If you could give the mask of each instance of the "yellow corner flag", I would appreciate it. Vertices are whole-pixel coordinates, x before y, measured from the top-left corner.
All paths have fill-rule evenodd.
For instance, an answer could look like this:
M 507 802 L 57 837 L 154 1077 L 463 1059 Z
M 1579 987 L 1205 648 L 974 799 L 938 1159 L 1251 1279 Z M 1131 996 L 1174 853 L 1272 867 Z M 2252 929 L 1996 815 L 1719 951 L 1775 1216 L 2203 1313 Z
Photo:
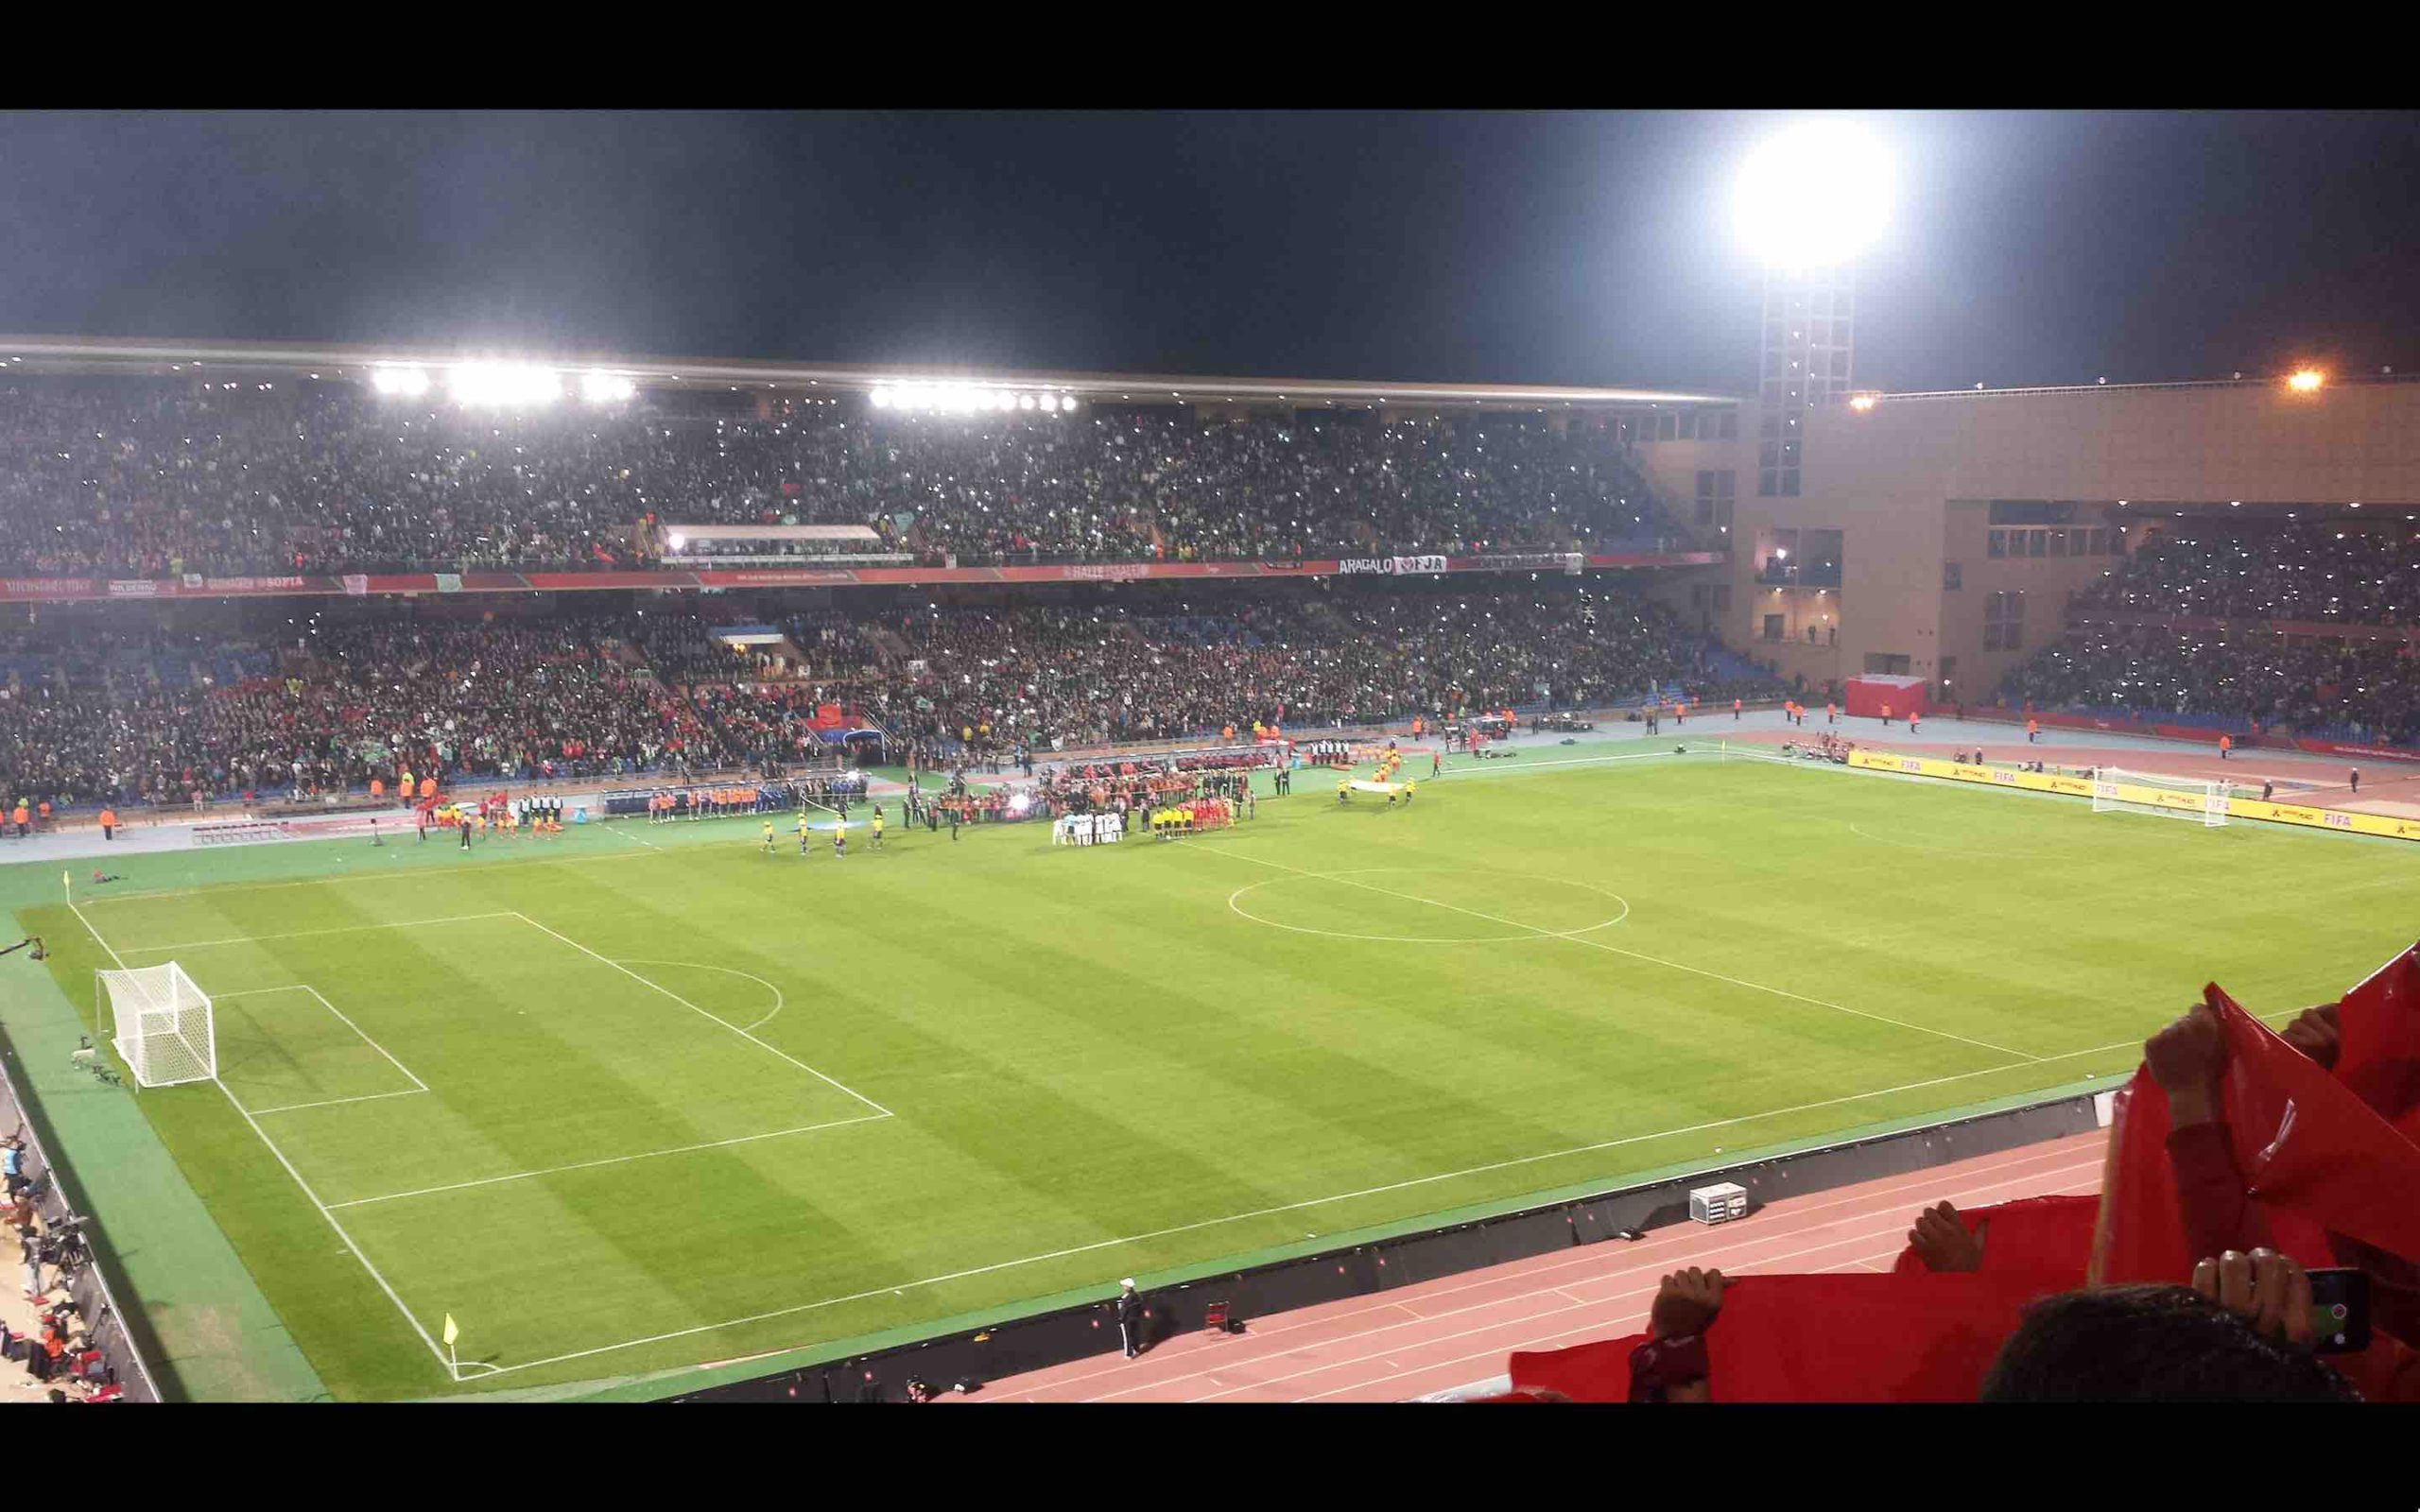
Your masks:
M 458 1326 L 450 1314 L 446 1314 L 443 1321 L 442 1341 L 449 1349 L 456 1344 L 458 1334 Z

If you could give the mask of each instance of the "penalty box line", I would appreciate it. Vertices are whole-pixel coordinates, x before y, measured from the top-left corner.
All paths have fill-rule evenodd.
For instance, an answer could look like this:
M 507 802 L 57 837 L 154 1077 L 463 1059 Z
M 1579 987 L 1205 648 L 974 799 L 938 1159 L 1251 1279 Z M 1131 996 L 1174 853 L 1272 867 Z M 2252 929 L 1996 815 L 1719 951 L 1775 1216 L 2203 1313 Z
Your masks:
M 444 1349 L 402 1299 L 399 1294 L 254 1116 L 222 1083 L 214 1078 L 212 1084 L 217 1087 L 340 1240 L 346 1250 L 354 1258 L 450 1378 L 458 1382 L 461 1376 Z M 67 905 L 95 941 L 123 971 L 128 969 L 124 958 L 94 926 L 72 898 Z
M 2046 1057 L 1856 1008 L 1643 953 L 1582 937 L 1581 934 L 1564 934 L 1476 910 L 1383 887 L 1336 874 L 1321 873 L 1191 841 L 1180 841 L 1184 848 L 1266 867 L 1308 879 L 1338 883 L 1393 898 L 1438 907 L 1524 931 L 1540 937 L 1554 938 L 1850 1015 L 2017 1058 L 2014 1063 L 2038 1062 Z
M 228 1100 L 342 1243 L 451 1379 L 459 1383 L 471 1368 L 453 1358 L 437 1341 L 337 1217 L 334 1207 L 389 1200 L 424 1193 L 394 1194 L 332 1205 L 322 1199 L 292 1160 L 259 1123 L 254 1110 L 247 1108 L 223 1082 L 214 1077 L 212 1082 Z M 508 915 L 481 917 L 513 917 L 683 1004 L 693 1011 L 738 1034 L 875 1110 L 870 1114 L 726 1141 L 666 1150 L 647 1152 L 556 1168 L 560 1170 L 579 1169 L 769 1139 L 894 1117 L 892 1111 L 800 1061 L 632 971 L 515 911 Z M 123 970 L 128 969 L 124 956 L 94 925 L 72 897 L 67 902 L 70 910 L 99 947 Z M 457 1185 L 473 1186 L 536 1177 L 553 1171 L 533 1171 Z M 363 1032 L 312 987 L 296 985 L 308 991 L 358 1034 Z M 376 1048 L 426 1092 L 426 1085 L 364 1033 L 361 1037 Z M 416 927 L 417 920 L 404 923 L 365 927 Z M 500 1366 L 483 1366 L 488 1373 L 499 1373 Z M 253 989 L 259 991 L 287 990 L 291 988 Z M 266 1112 L 296 1110 L 286 1108 L 261 1111 Z M 337 1101 L 365 1101 L 373 1099 L 345 1099 Z M 450 1186 L 430 1191 L 458 1189 Z M 245 993 L 220 994 L 236 997 Z
M 332 1209 L 352 1208 L 541 1177 L 562 1173 L 591 1169 L 700 1151 L 729 1147 L 890 1118 L 892 1114 L 886 1112 L 864 1114 L 773 1131 L 564 1164 L 541 1169 L 329 1203 Z
M 495 911 L 426 919 L 370 922 L 311 930 L 176 942 L 165 944 L 126 947 L 127 954 L 153 954 L 245 944 L 260 941 L 316 936 L 386 929 L 432 927 L 510 918 L 532 928 L 625 975 L 748 1040 L 752 1044 L 813 1076 L 884 1117 L 892 1116 L 892 1110 L 833 1077 L 759 1039 L 752 1030 L 768 1021 L 745 1028 L 719 1018 L 652 980 L 517 911 Z M 90 932 L 94 926 L 71 899 L 70 906 Z M 117 949 L 104 945 L 123 968 L 124 962 Z M 386 1056 L 387 1052 L 363 1033 L 362 1037 Z M 342 1020 L 344 1016 L 329 1005 L 330 1010 Z M 344 1020 L 358 1034 L 358 1027 Z M 321 995 L 320 1001 L 324 1005 L 328 1001 Z M 258 1111 L 284 1111 L 280 1108 Z M 95 930 L 95 939 L 101 939 Z M 777 1000 L 782 995 L 775 989 Z
M 307 984 L 296 984 L 284 987 L 247 989 L 212 995 L 212 1001 L 291 991 L 306 992 L 412 1083 L 412 1088 L 400 1091 L 285 1105 L 263 1108 L 246 1108 L 247 1112 L 260 1115 L 370 1101 L 429 1092 L 427 1084 L 340 1010 L 317 988 Z
M 891 1110 L 833 1077 L 761 1040 L 752 1032 L 706 1011 L 672 990 L 524 914 L 514 912 L 511 917 L 657 992 L 773 1056 L 804 1072 L 886 1118 L 893 1116 Z

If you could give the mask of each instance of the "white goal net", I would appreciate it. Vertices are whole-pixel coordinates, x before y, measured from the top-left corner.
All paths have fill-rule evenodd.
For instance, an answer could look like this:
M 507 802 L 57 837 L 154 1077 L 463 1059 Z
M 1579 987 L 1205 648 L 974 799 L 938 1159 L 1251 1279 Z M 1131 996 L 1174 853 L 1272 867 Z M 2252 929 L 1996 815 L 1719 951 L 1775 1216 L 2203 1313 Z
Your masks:
M 161 1087 L 213 1079 L 216 1074 L 212 1002 L 174 962 L 148 968 L 97 971 L 100 992 L 110 1010 L 112 1041 L 142 1087 Z
M 2210 828 L 2227 824 L 2229 784 L 2223 782 L 2167 776 L 2111 767 L 2096 768 L 2092 780 L 2092 813 L 2126 812 L 2193 820 Z

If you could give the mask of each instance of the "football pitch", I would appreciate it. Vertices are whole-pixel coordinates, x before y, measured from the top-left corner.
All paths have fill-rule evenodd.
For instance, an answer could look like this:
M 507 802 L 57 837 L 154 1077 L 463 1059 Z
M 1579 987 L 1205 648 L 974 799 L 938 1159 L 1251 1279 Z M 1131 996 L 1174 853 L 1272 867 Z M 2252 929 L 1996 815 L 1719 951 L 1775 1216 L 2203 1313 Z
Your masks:
M 332 1392 L 349 1400 L 431 1397 L 631 1378 L 1014 1312 L 1431 1219 L 2129 1073 L 2145 1036 L 2217 979 L 2255 1012 L 2274 1016 L 2336 994 L 2412 938 L 2420 849 L 2242 823 L 2216 831 L 2053 799 L 1600 741 L 1456 768 L 1394 812 L 1308 773 L 1236 829 L 1174 842 L 1053 849 L 1041 823 L 938 834 L 892 825 L 885 850 L 801 856 L 786 826 L 768 855 L 754 819 L 578 828 L 559 841 L 289 845 L 266 853 L 127 857 L 128 882 L 20 915 L 49 940 L 60 988 L 94 1020 L 95 968 L 178 962 L 215 1001 L 220 1080 L 140 1093 L 141 1107 Z

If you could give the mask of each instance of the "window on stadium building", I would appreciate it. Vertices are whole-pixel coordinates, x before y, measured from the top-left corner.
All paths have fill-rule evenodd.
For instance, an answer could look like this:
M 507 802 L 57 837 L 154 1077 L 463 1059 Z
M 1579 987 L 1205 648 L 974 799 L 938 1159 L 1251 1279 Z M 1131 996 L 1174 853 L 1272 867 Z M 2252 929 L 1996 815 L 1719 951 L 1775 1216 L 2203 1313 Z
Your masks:
M 1988 650 L 2020 650 L 2023 645 L 2024 593 L 2020 592 L 1998 592 L 1991 594 L 1986 603 L 1983 649 Z
M 1736 472 L 1729 470 L 1703 470 L 1697 472 L 1695 521 L 1701 526 L 1727 526 L 1732 524 L 1736 489 Z

